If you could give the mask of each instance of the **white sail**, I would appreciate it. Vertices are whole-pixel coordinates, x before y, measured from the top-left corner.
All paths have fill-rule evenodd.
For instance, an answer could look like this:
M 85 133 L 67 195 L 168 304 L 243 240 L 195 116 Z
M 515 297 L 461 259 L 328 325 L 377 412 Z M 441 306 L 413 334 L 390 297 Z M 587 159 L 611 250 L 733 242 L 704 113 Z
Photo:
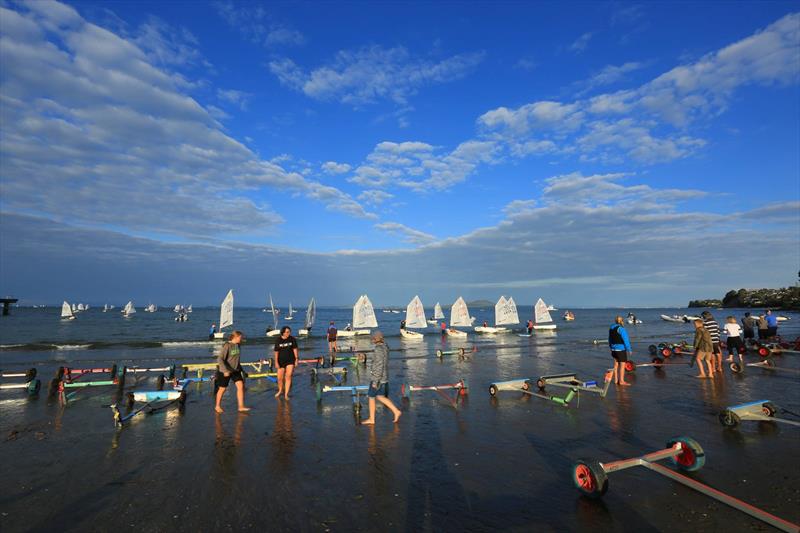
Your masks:
M 275 309 L 272 297 L 270 292 L 269 300 L 270 298 L 270 305 L 271 311 L 273 318 L 273 330 L 277 330 L 278 328 L 278 322 L 277 313 Z
M 71 310 L 73 313 L 78 311 L 77 305 L 73 303 L 71 306 Z
M 136 313 L 136 310 L 131 300 L 126 305 L 123 310 L 123 312 L 125 316 L 129 316 Z
M 192 305 L 190 304 L 185 310 L 186 313 L 192 313 Z
M 61 318 L 69 318 L 73 317 L 73 314 L 70 306 L 65 300 L 62 305 Z
M 234 296 L 231 288 L 227 294 L 220 307 L 220 320 L 219 329 L 221 330 L 224 328 L 233 324 L 233 318 Z
M 105 304 L 103 310 L 103 312 L 107 312 L 109 309 L 109 305 L 107 304 Z
M 314 325 L 316 314 L 316 306 L 315 299 L 312 297 L 309 304 L 306 315 L 305 325 L 305 329 L 309 328 Z
M 506 307 L 505 312 L 507 321 L 503 324 L 519 324 L 520 320 L 518 315 L 518 311 L 513 297 L 509 297 L 506 301 Z
M 183 309 L 181 305 L 177 303 L 173 310 L 176 313 L 180 313 Z
M 472 324 L 467 305 L 461 296 L 459 297 L 453 305 L 451 309 L 450 327 L 470 327 Z
M 501 296 L 495 306 L 495 325 L 499 325 L 503 324 L 506 316 L 506 306 L 507 302 L 504 296 Z
M 535 303 L 534 314 L 534 322 L 538 324 L 541 323 L 551 322 L 553 321 L 548 309 L 548 307 L 541 298 Z
M 439 302 L 438 301 L 435 305 L 434 312 L 434 319 L 436 320 L 440 320 L 445 318 L 445 316 L 443 313 L 441 306 Z
M 293 312 L 294 314 L 293 308 L 291 303 L 290 301 L 289 306 L 288 317 L 293 317 Z
M 424 308 L 419 296 L 415 296 L 407 306 L 405 323 L 406 328 L 418 329 L 427 327 L 427 324 L 425 316 Z
M 378 326 L 374 311 L 372 304 L 367 295 L 362 295 L 353 307 L 353 317 L 352 326 L 354 329 L 361 328 L 373 328 Z

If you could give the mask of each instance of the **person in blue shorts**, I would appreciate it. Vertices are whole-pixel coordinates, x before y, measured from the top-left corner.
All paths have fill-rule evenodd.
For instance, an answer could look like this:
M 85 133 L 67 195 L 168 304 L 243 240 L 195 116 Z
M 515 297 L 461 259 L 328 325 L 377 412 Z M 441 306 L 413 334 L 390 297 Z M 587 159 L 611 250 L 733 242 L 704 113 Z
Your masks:
M 382 332 L 378 331 L 373 334 L 372 339 L 374 346 L 374 352 L 370 360 L 370 383 L 368 393 L 369 418 L 360 423 L 366 425 L 371 425 L 375 423 L 376 399 L 392 411 L 395 424 L 399 421 L 402 413 L 388 397 L 388 363 L 389 349 L 385 342 Z
M 625 386 L 631 385 L 625 379 L 625 364 L 628 360 L 628 356 L 633 352 L 627 332 L 623 326 L 624 320 L 622 316 L 616 316 L 615 323 L 609 328 L 609 345 L 614 363 L 613 374 L 614 384 Z

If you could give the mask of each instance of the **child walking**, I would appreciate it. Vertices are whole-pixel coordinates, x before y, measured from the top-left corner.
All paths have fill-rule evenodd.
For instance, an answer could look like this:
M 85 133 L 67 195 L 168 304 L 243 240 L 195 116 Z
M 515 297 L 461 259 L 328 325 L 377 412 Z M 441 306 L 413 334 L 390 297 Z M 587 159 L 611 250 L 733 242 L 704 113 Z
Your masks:
M 700 373 L 697 377 L 702 379 L 709 378 L 714 376 L 714 361 L 713 346 L 709 332 L 704 326 L 703 320 L 699 319 L 694 321 L 696 330 L 693 344 L 698 367 Z M 707 364 L 708 376 L 704 371 L 703 366 L 703 362 Z
M 729 362 L 734 362 L 734 353 L 738 356 L 740 363 L 743 363 L 744 345 L 741 336 L 742 329 L 734 316 L 727 316 L 724 330 L 726 337 L 726 344 L 729 356 L 727 360 Z

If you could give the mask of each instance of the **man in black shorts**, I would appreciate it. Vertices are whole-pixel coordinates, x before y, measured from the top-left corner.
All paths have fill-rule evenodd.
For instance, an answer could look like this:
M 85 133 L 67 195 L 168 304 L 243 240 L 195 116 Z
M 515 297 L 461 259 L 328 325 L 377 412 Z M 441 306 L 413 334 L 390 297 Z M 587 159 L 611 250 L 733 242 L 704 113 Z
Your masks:
M 615 384 L 625 386 L 631 385 L 625 379 L 625 364 L 628 360 L 628 356 L 632 351 L 630 341 L 627 333 L 623 325 L 625 320 L 620 316 L 616 316 L 615 321 L 609 329 L 609 345 L 612 357 L 614 360 L 613 377 Z
M 277 399 L 283 392 L 284 398 L 288 400 L 291 387 L 293 370 L 297 363 L 299 355 L 298 352 L 298 345 L 295 338 L 291 334 L 291 327 L 285 326 L 281 328 L 279 339 L 275 341 L 274 349 L 275 365 L 278 369 L 278 392 L 274 395 Z
M 217 360 L 217 370 L 215 381 L 217 388 L 215 410 L 218 414 L 224 412 L 221 406 L 221 400 L 231 380 L 235 383 L 237 390 L 238 410 L 241 412 L 246 412 L 250 410 L 244 403 L 244 381 L 243 370 L 240 363 L 240 344 L 243 336 L 241 332 L 237 331 L 233 331 L 230 336 L 229 340 L 223 345 Z

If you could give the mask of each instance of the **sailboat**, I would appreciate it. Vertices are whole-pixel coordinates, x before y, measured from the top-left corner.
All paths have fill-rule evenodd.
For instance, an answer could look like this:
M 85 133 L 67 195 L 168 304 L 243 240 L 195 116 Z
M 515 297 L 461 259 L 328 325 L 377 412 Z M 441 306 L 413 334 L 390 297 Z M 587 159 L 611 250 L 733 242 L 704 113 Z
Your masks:
M 280 330 L 278 328 L 278 318 L 279 312 L 275 309 L 271 293 L 269 297 L 270 303 L 270 308 L 273 319 L 273 329 L 266 332 L 266 336 L 271 337 L 276 336 L 280 334 Z
M 293 312 L 294 314 L 293 308 L 291 303 L 290 301 L 289 306 L 288 314 L 285 318 L 286 321 L 290 321 L 294 319 Z
M 220 307 L 220 315 L 219 330 L 214 335 L 214 340 L 223 340 L 226 334 L 222 330 L 226 327 L 233 325 L 233 318 L 234 296 L 231 288 L 227 294 Z
M 75 317 L 69 304 L 65 301 L 62 303 L 61 319 L 72 320 L 73 320 L 77 317 Z
M 442 310 L 441 306 L 439 302 L 436 302 L 434 309 L 434 316 L 432 320 L 427 320 L 428 324 L 437 325 L 438 321 L 444 319 L 445 317 Z
M 473 322 L 469 314 L 468 308 L 462 297 L 459 297 L 451 308 L 450 328 L 447 331 L 447 335 L 460 338 L 466 338 L 468 333 L 453 328 L 458 327 L 471 327 Z
M 534 330 L 555 330 L 557 327 L 552 318 L 549 312 L 549 308 L 541 298 L 539 298 L 534 307 Z
M 519 324 L 519 320 L 515 302 L 512 298 L 507 299 L 502 295 L 495 306 L 495 327 L 484 326 L 480 326 L 473 328 L 476 333 L 490 334 L 505 333 L 510 332 L 509 328 L 501 327 L 505 325 Z
M 182 305 L 177 303 L 173 309 L 173 312 L 178 313 L 180 313 L 184 310 Z
M 372 304 L 367 295 L 361 295 L 353 308 L 353 319 L 351 324 L 352 330 L 338 330 L 337 337 L 350 337 L 370 334 L 370 329 L 365 328 L 374 328 L 378 327 L 377 322 Z
M 85 311 L 85 306 L 83 303 L 79 303 L 76 310 L 80 312 L 81 311 Z
M 146 312 L 152 313 L 156 312 L 157 308 L 154 304 L 150 303 L 144 310 Z
M 122 309 L 123 316 L 124 318 L 128 318 L 132 316 L 132 315 L 136 313 L 136 310 L 131 300 L 125 306 L 123 310 Z
M 107 312 L 110 308 L 108 304 L 105 304 L 103 310 L 103 312 Z
M 191 303 L 185 310 L 186 313 L 191 313 L 193 312 L 192 305 Z
M 71 309 L 72 313 L 77 313 L 78 311 L 77 305 L 73 303 L 71 306 Z
M 315 300 L 312 296 L 307 309 L 304 328 L 299 330 L 298 335 L 301 336 L 308 336 L 313 325 L 315 321 L 316 313 L 316 305 Z
M 424 308 L 419 296 L 415 296 L 408 305 L 406 309 L 405 327 L 400 329 L 401 337 L 410 340 L 422 340 L 424 336 L 423 334 L 419 332 L 409 331 L 408 328 L 417 329 L 422 329 L 428 327 L 425 318 Z

